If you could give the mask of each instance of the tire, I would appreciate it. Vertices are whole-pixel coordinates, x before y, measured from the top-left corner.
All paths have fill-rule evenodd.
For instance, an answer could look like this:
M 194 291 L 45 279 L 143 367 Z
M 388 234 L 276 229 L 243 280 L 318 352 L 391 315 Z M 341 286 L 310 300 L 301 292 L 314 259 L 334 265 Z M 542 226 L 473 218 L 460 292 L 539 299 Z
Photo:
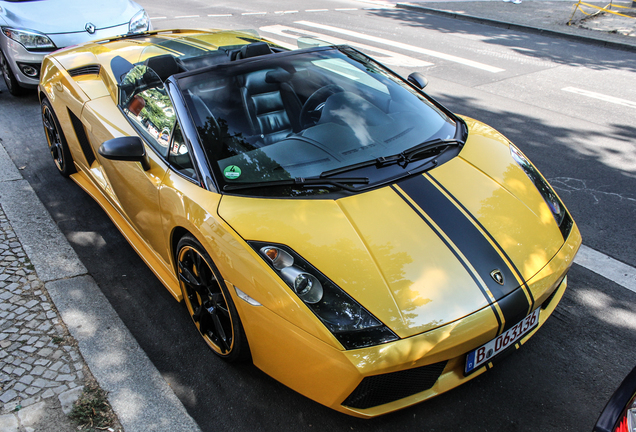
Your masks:
M 23 95 L 26 91 L 26 88 L 21 87 L 14 74 L 10 66 L 8 61 L 2 52 L 0 50 L 0 71 L 3 77 L 10 94 L 17 96 Z
M 76 172 L 76 169 L 66 140 L 54 111 L 49 101 L 43 97 L 41 104 L 41 114 L 48 146 L 58 171 L 63 177 L 67 177 Z
M 176 251 L 177 273 L 187 310 L 203 339 L 216 355 L 229 362 L 245 361 L 250 359 L 249 347 L 242 324 L 232 298 L 225 285 L 224 281 L 209 255 L 198 241 L 192 236 L 188 234 L 179 240 Z

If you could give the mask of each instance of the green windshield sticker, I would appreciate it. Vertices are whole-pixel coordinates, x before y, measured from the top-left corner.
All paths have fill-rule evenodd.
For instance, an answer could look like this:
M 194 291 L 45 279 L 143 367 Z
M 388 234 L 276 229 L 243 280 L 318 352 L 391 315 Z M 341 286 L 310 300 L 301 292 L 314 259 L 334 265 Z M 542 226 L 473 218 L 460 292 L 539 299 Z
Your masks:
M 230 165 L 225 168 L 223 172 L 224 176 L 228 179 L 234 179 L 238 178 L 241 174 L 241 168 L 235 165 Z

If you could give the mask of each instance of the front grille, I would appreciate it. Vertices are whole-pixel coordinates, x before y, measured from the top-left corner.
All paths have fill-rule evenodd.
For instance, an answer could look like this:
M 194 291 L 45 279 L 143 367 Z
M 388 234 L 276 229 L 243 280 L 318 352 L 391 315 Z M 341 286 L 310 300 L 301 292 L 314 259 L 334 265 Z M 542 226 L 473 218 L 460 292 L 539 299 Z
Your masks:
M 100 65 L 88 65 L 86 66 L 80 67 L 73 69 L 69 69 L 68 72 L 71 77 L 74 77 L 82 75 L 98 75 L 100 71 Z
M 404 398 L 429 389 L 433 386 L 445 368 L 447 361 L 416 368 L 374 376 L 365 377 L 354 391 L 345 400 L 342 405 L 352 408 L 365 409 L 381 405 Z

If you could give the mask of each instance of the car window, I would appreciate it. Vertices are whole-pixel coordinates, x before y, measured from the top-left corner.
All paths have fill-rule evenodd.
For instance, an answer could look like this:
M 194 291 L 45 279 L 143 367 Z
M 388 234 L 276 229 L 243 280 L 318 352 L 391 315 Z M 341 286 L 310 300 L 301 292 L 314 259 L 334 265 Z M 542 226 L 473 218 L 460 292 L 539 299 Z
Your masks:
M 197 177 L 190 154 L 184 140 L 179 124 L 177 123 L 173 131 L 168 161 L 174 170 L 188 177 L 196 180 Z
M 161 80 L 153 70 L 143 65 L 139 65 L 130 70 L 122 82 L 122 92 L 120 100 L 120 105 L 128 117 L 146 141 L 163 157 L 167 158 L 170 139 L 170 132 L 174 127 L 176 120 L 174 109 Z

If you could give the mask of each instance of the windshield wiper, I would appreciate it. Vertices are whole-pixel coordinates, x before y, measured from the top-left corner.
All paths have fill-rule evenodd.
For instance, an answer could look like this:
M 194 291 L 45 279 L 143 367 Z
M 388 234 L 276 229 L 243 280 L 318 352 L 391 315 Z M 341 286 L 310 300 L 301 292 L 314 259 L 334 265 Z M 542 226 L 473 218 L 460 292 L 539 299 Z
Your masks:
M 288 179 L 273 181 L 258 182 L 234 184 L 228 184 L 223 187 L 223 191 L 228 191 L 244 189 L 268 187 L 287 186 L 299 186 L 304 187 L 326 185 L 335 186 L 350 191 L 355 192 L 359 190 L 348 185 L 359 184 L 368 184 L 370 180 L 366 177 L 346 178 L 325 179 L 327 178 L 314 177 L 308 178 L 297 177 L 293 179 Z
M 441 139 L 437 138 L 432 140 L 426 141 L 400 153 L 394 155 L 378 157 L 378 158 L 322 172 L 319 178 L 326 178 L 335 175 L 375 165 L 381 167 L 393 164 L 398 164 L 404 168 L 411 162 L 415 160 L 420 156 L 438 148 L 462 145 L 463 141 L 452 139 Z
M 444 147 L 456 146 L 464 144 L 465 142 L 454 139 L 441 139 L 437 138 L 432 140 L 426 141 L 411 148 L 402 152 L 400 155 L 402 159 L 398 162 L 405 166 L 410 162 L 414 160 L 419 156 L 428 152 L 439 148 Z

